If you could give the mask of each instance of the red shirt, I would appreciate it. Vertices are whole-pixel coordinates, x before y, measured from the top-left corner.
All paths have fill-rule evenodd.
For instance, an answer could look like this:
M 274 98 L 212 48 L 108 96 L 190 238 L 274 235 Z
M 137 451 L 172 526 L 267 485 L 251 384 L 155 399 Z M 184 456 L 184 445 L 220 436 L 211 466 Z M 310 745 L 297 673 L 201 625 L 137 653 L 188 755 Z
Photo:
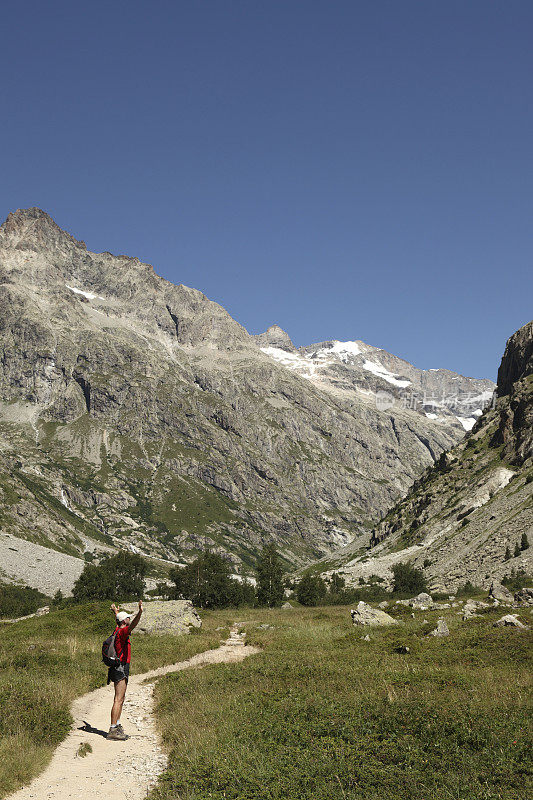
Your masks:
M 121 663 L 130 663 L 131 659 L 131 643 L 129 638 L 130 632 L 130 626 L 119 627 L 118 624 L 113 634 L 116 634 L 115 643 L 115 648 L 119 659 Z

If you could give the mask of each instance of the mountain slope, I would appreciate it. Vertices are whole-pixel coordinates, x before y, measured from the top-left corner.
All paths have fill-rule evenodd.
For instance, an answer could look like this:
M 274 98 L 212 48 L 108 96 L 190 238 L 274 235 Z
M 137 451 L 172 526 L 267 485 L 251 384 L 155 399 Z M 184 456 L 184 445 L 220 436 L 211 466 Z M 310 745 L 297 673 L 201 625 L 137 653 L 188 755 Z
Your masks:
M 495 404 L 484 411 L 468 438 L 446 453 L 417 480 L 405 498 L 394 507 L 370 534 L 370 550 L 357 553 L 351 545 L 333 555 L 327 566 L 338 565 L 350 581 L 373 574 L 389 578 L 391 565 L 397 561 L 408 560 L 425 570 L 435 589 L 455 589 L 467 580 L 479 585 L 487 585 L 494 578 L 500 579 L 513 570 L 532 570 L 533 547 L 518 552 L 524 533 L 533 546 L 533 321 L 516 332 L 508 341 L 499 371 Z M 507 547 L 512 557 L 506 560 Z
M 431 461 L 464 433 L 457 421 L 431 419 L 423 412 L 395 403 L 381 410 L 375 400 L 383 379 L 366 374 L 368 392 L 340 391 L 311 382 L 273 359 L 224 309 L 197 290 L 168 282 L 136 258 L 90 252 L 38 208 L 11 213 L 0 230 L 0 479 L 2 531 L 76 555 L 125 545 L 158 558 L 187 560 L 206 544 L 227 553 L 239 570 L 249 568 L 262 541 L 275 540 L 287 562 L 297 566 L 365 534 Z M 472 380 L 472 396 L 490 390 L 490 382 Z

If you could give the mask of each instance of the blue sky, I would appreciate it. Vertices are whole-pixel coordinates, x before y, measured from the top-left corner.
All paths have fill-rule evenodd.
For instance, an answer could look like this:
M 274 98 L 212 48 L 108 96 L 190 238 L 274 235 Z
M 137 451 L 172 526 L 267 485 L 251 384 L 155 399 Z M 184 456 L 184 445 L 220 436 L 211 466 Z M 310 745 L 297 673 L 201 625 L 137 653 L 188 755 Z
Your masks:
M 30 0 L 2 5 L 1 153 L 0 217 L 19 207 L 40 206 L 91 249 L 139 256 L 169 280 L 202 289 L 254 334 L 277 322 L 300 345 L 328 339 L 360 339 L 388 350 L 424 368 L 447 367 L 469 375 L 495 378 L 506 338 L 532 317 L 532 57 L 533 3 L 511 0 L 382 1 L 208 0 L 85 3 Z

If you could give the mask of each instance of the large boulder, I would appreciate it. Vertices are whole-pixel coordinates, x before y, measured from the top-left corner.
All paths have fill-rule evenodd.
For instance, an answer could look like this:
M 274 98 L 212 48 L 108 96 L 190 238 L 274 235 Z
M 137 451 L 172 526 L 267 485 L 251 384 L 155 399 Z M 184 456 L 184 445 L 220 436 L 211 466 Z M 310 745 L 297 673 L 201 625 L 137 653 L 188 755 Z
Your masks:
M 439 619 L 437 623 L 437 627 L 428 634 L 435 637 L 444 637 L 449 636 L 450 632 L 448 627 L 444 619 Z
M 360 601 L 355 609 L 350 610 L 352 621 L 354 625 L 380 625 L 378 626 L 394 625 L 398 624 L 398 621 L 380 609 L 374 608 L 370 606 L 362 601 Z
M 513 595 L 509 590 L 500 583 L 496 581 L 493 581 L 490 587 L 489 592 L 489 596 L 491 599 L 499 601 L 499 602 L 511 604 L 514 600 Z
M 201 627 L 201 620 L 190 600 L 172 600 L 168 601 L 148 601 L 143 604 L 143 613 L 135 631 L 144 634 L 152 634 L 167 633 L 175 635 L 189 633 L 191 627 Z M 124 609 L 136 614 L 138 607 L 134 604 L 125 604 Z
M 430 595 L 426 592 L 422 592 L 415 597 L 411 598 L 407 601 L 409 606 L 422 610 L 425 610 L 433 606 L 433 601 Z
M 517 615 L 510 614 L 504 616 L 494 623 L 494 627 L 507 627 L 507 626 L 520 628 L 525 629 L 528 627 L 518 619 Z

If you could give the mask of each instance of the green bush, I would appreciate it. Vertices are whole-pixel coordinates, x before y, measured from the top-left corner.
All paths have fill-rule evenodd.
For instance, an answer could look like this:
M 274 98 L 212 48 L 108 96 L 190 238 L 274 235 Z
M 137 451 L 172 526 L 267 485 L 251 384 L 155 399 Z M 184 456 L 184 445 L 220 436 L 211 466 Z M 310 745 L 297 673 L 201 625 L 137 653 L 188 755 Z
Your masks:
M 305 606 L 315 606 L 325 599 L 327 590 L 325 582 L 320 575 L 313 575 L 309 573 L 305 573 L 302 577 L 296 589 L 296 595 L 298 602 Z
M 463 587 L 459 588 L 456 593 L 456 597 L 469 596 L 482 594 L 486 594 L 485 590 L 472 584 L 470 581 L 466 581 Z
M 403 593 L 416 595 L 427 590 L 427 583 L 423 571 L 406 562 L 400 562 L 393 565 L 392 570 L 394 578 L 393 583 L 393 592 L 396 594 Z
M 512 592 L 516 592 L 526 586 L 533 586 L 533 577 L 528 574 L 525 570 L 521 569 L 515 572 L 514 568 L 511 572 L 510 576 L 505 576 L 501 581 L 502 585 Z
M 24 587 L 1 583 L 0 586 L 0 618 L 13 618 L 25 616 L 33 613 L 40 607 L 44 606 L 49 600 L 44 594 L 37 590 L 29 587 Z
M 91 600 L 114 600 L 120 598 L 122 601 L 143 598 L 145 587 L 144 577 L 147 571 L 147 565 L 144 559 L 139 555 L 123 551 L 111 556 L 105 556 L 98 565 L 90 563 L 85 564 L 83 571 L 73 587 L 73 597 L 75 602 L 83 602 Z

